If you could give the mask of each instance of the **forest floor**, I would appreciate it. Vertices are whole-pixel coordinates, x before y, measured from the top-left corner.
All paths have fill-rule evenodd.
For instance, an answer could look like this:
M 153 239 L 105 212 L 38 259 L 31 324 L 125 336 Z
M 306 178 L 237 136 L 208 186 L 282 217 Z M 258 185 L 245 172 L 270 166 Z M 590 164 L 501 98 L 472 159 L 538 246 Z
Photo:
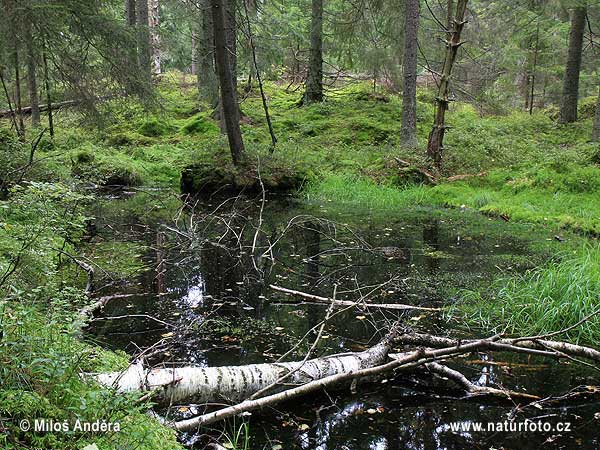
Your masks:
M 559 126 L 554 109 L 486 116 L 467 103 L 453 103 L 447 121 L 452 127 L 447 136 L 444 173 L 434 173 L 436 184 L 424 183 L 422 169 L 429 170 L 423 153 L 433 114 L 432 92 L 418 92 L 419 149 L 405 150 L 399 148 L 401 98 L 360 83 L 328 90 L 325 103 L 299 108 L 300 90 L 270 83 L 265 86 L 278 143 L 273 153 L 257 87 L 242 98 L 243 132 L 250 164 L 260 166 L 263 177 L 289 173 L 303 180 L 303 188 L 295 195 L 311 203 L 325 203 L 380 215 L 417 205 L 472 210 L 504 221 L 533 223 L 549 229 L 565 244 L 563 252 L 529 273 L 499 280 L 494 286 L 457 293 L 459 300 L 449 313 L 467 318 L 472 326 L 532 333 L 556 330 L 573 323 L 597 307 L 600 288 L 600 250 L 595 239 L 600 232 L 600 145 L 589 142 L 594 99 L 582 101 L 580 122 Z M 80 271 L 63 269 L 86 234 L 88 204 L 95 202 L 93 193 L 74 188 L 78 185 L 121 185 L 178 191 L 182 170 L 192 165 L 201 165 L 221 174 L 232 171 L 227 143 L 208 110 L 198 112 L 195 86 L 191 78 L 169 73 L 160 82 L 159 109 L 151 114 L 125 98 L 100 105 L 102 128 L 84 127 L 81 115 L 65 110 L 56 115 L 57 134 L 53 142 L 44 136 L 36 150 L 36 160 L 24 179 L 31 182 L 12 191 L 2 204 L 0 242 L 3 275 L 0 282 L 9 293 L 0 303 L 3 336 L 0 351 L 3 384 L 0 388 L 0 412 L 17 416 L 66 417 L 75 410 L 89 415 L 88 419 L 112 417 L 123 418 L 130 432 L 117 435 L 123 442 L 102 442 L 102 436 L 78 437 L 80 443 L 95 442 L 108 449 L 134 442 L 144 449 L 176 447 L 175 436 L 142 413 L 146 406 L 126 397 L 116 398 L 86 384 L 76 375 L 78 371 L 114 370 L 126 364 L 127 356 L 103 351 L 78 339 L 81 319 L 76 312 L 85 302 Z M 6 128 L 0 129 L 2 166 L 8 184 L 27 163 L 30 147 L 14 142 Z M 30 447 L 71 448 L 70 437 L 46 433 L 36 441 L 22 442 Z M 114 269 L 125 273 L 136 265 L 135 247 L 104 250 L 107 261 L 117 253 L 125 256 Z M 600 323 L 595 319 L 568 339 L 587 342 L 600 340 Z M 459 180 L 448 178 L 458 175 L 475 175 Z M 410 162 L 408 170 L 399 160 Z

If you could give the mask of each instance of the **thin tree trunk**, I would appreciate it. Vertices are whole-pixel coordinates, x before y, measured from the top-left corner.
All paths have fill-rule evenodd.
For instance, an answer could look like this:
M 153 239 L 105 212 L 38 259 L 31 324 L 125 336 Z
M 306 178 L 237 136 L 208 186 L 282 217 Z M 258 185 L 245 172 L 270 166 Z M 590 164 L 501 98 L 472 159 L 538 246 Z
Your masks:
M 238 76 L 237 69 L 237 0 L 224 0 L 225 14 L 225 31 L 229 62 L 231 69 L 232 80 L 235 93 L 237 102 L 237 80 Z
M 600 142 L 600 87 L 599 90 L 598 97 L 597 101 L 593 127 L 592 136 L 592 141 L 596 142 Z
M 253 36 L 250 21 L 247 5 L 245 0 L 243 0 L 244 10 L 247 23 L 247 29 L 250 47 L 252 55 L 254 68 L 256 73 L 256 78 L 258 83 L 262 101 L 262 103 L 272 143 L 270 150 L 271 154 L 273 152 L 277 143 L 277 139 L 273 127 L 268 107 L 266 96 L 264 92 L 262 80 L 256 56 L 256 47 Z M 250 92 L 251 86 L 251 73 L 250 71 L 248 82 L 248 92 Z
M 200 17 L 199 36 L 197 48 L 197 75 L 198 91 L 200 100 L 208 103 L 212 109 L 218 105 L 218 81 L 215 71 L 214 36 L 212 10 L 209 0 L 200 0 Z
M 125 0 L 125 15 L 126 21 L 129 26 L 135 26 L 136 24 L 136 0 Z
M 234 165 L 240 165 L 245 151 L 239 123 L 239 107 L 237 103 L 234 87 L 232 71 L 232 66 L 230 65 L 225 26 L 225 13 L 222 0 L 211 0 L 213 19 L 214 37 L 216 62 L 219 79 L 223 117 L 228 138 L 232 158 Z
M 161 47 L 159 30 L 160 20 L 160 5 L 159 0 L 150 0 L 149 17 L 149 27 L 150 41 L 152 64 L 152 73 L 156 75 L 160 74 L 162 72 L 161 63 L 161 54 L 160 47 Z
M 15 67 L 15 102 L 17 118 L 18 123 L 19 127 L 18 133 L 21 140 L 25 140 L 25 129 L 22 111 L 22 101 L 21 88 L 19 55 L 16 42 L 13 52 L 13 60 Z
M 535 89 L 536 75 L 538 59 L 539 37 L 540 28 L 539 17 L 538 18 L 536 32 L 535 44 L 533 65 L 532 74 L 531 72 L 530 92 L 529 99 L 530 97 L 529 110 L 529 114 L 532 115 L 533 111 L 535 96 Z
M 445 116 L 449 103 L 449 87 L 452 70 L 459 48 L 463 44 L 460 40 L 461 33 L 465 23 L 464 17 L 468 0 L 458 0 L 454 16 L 449 24 L 447 33 L 449 37 L 446 42 L 446 53 L 438 90 L 438 94 L 436 98 L 436 109 L 434 123 L 432 130 L 429 136 L 427 151 L 428 156 L 433 162 L 435 167 L 440 171 L 442 167 L 443 151 L 444 150 L 443 143 L 446 128 L 445 121 Z
M 403 74 L 402 122 L 400 142 L 403 147 L 410 148 L 415 148 L 417 145 L 416 112 L 416 88 L 417 66 L 417 46 L 419 15 L 419 0 L 406 0 L 405 5 L 404 49 Z
M 571 17 L 571 26 L 569 36 L 569 42 L 568 55 L 565 72 L 562 97 L 560 109 L 560 123 L 571 123 L 577 121 L 577 111 L 579 88 L 579 81 L 582 56 L 583 37 L 585 24 L 586 11 L 586 7 L 577 7 L 573 9 Z
M 144 77 L 149 84 L 151 82 L 152 66 L 152 51 L 150 43 L 149 22 L 149 17 L 148 0 L 136 0 L 136 20 L 138 39 L 138 62 Z
M 323 55 L 322 51 L 323 37 L 323 0 L 312 0 L 311 30 L 310 37 L 311 41 L 310 56 L 306 86 L 303 102 L 307 103 L 319 102 L 323 100 Z
M 7 111 L 13 123 L 13 125 L 18 136 L 19 136 L 19 129 L 18 125 L 16 121 L 16 115 L 13 109 L 11 98 L 7 88 L 3 73 L 3 70 L 0 66 L 0 79 L 9 109 Z
M 45 48 L 42 56 L 44 68 L 44 80 L 46 97 L 48 116 L 48 122 L 49 132 L 52 139 L 54 136 L 53 109 L 51 98 L 51 94 L 50 87 L 48 66 L 46 53 Z
M 36 63 L 34 50 L 33 37 L 31 31 L 31 23 L 29 18 L 27 18 L 25 27 L 26 35 L 27 65 L 27 77 L 31 111 L 32 123 L 32 127 L 40 127 L 40 117 L 39 98 L 36 71 Z

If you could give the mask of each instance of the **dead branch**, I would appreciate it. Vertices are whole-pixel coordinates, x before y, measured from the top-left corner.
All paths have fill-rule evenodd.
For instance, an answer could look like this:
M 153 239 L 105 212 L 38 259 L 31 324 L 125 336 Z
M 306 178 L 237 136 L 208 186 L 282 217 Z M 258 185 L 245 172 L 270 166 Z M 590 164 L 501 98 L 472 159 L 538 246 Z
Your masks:
M 368 308 L 376 308 L 394 310 L 411 310 L 440 311 L 440 308 L 427 307 L 423 307 L 411 305 L 399 304 L 384 304 L 361 302 L 356 302 L 344 300 L 339 300 L 315 295 L 289 289 L 274 285 L 270 285 L 269 287 L 274 290 L 285 293 L 289 295 L 295 295 L 318 303 L 329 304 L 333 304 L 341 306 L 352 306 Z

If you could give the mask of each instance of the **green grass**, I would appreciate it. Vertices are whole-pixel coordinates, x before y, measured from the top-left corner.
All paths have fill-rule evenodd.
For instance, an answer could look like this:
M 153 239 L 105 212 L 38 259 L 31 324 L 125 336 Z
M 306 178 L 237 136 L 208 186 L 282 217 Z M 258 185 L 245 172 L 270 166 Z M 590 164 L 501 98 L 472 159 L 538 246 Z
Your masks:
M 428 188 L 424 186 L 413 186 L 403 189 L 399 189 L 392 185 L 377 184 L 369 178 L 349 175 L 330 174 L 319 181 L 309 184 L 303 193 L 309 202 L 328 202 L 340 204 L 346 207 L 358 207 L 362 209 L 384 211 L 392 211 L 404 208 L 430 204 L 431 202 Z
M 505 331 L 512 334 L 521 336 L 543 334 L 562 330 L 576 323 L 600 307 L 600 247 L 595 244 L 584 247 L 573 254 L 565 255 L 558 261 L 551 261 L 544 266 L 530 271 L 521 276 L 497 281 L 487 292 L 466 291 L 461 294 L 461 299 L 452 307 L 451 315 L 466 318 L 468 323 L 492 332 Z M 576 328 L 559 337 L 570 341 L 596 344 L 600 338 L 600 317 L 595 316 Z

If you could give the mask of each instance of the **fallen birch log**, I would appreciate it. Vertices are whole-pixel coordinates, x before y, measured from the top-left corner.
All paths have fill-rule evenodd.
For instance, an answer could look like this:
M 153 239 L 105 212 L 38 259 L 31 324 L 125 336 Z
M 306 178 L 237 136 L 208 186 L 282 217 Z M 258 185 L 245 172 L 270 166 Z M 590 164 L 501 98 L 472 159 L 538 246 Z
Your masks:
M 465 341 L 422 334 L 411 333 L 393 337 L 395 343 L 420 342 L 421 347 L 404 353 L 389 355 L 392 360 L 384 364 L 329 376 L 274 394 L 254 400 L 249 400 L 202 415 L 171 424 L 177 431 L 193 431 L 203 426 L 247 412 L 263 408 L 345 382 L 356 379 L 381 375 L 388 372 L 413 369 L 423 366 L 440 376 L 450 379 L 463 388 L 468 393 L 474 395 L 488 395 L 514 400 L 518 399 L 527 402 L 538 401 L 539 397 L 534 395 L 477 385 L 469 381 L 464 375 L 437 362 L 441 359 L 450 358 L 477 351 L 506 350 L 508 345 L 529 354 L 551 357 L 561 357 L 559 350 L 542 350 L 534 348 L 518 347 L 511 344 L 519 339 L 501 339 L 500 335 L 489 338 Z M 588 357 L 593 357 L 596 350 L 589 348 L 567 344 L 568 348 Z M 430 346 L 443 348 L 424 348 L 423 345 Z M 552 344 L 564 344 L 559 341 Z
M 421 366 L 440 358 L 489 348 L 489 344 L 499 337 L 488 338 L 465 344 L 459 344 L 448 348 L 423 350 L 423 348 L 397 355 L 389 362 L 374 366 L 328 376 L 281 392 L 254 400 L 246 400 L 238 404 L 231 406 L 206 414 L 177 422 L 171 425 L 178 431 L 191 431 L 203 426 L 235 416 L 242 413 L 263 408 L 325 388 L 337 385 L 341 383 L 361 378 L 376 376 L 395 370 L 406 370 Z
M 518 399 L 527 402 L 539 400 L 535 395 L 476 385 L 459 372 L 443 365 L 440 361 L 473 352 L 490 351 L 511 351 L 552 358 L 579 357 L 600 362 L 600 352 L 592 348 L 534 337 L 510 339 L 504 339 L 499 335 L 490 338 L 463 340 L 410 332 L 399 332 L 395 326 L 391 332 L 378 344 L 362 352 L 341 354 L 297 362 L 204 368 L 195 367 L 146 369 L 139 363 L 132 365 L 126 371 L 92 375 L 101 384 L 115 388 L 121 392 L 140 391 L 162 403 L 194 402 L 199 403 L 239 402 L 230 406 L 192 418 L 168 424 L 179 431 L 191 431 L 203 426 L 247 412 L 260 409 L 326 388 L 334 387 L 342 383 L 374 376 L 380 376 L 391 371 L 410 370 L 424 366 L 433 375 L 451 380 L 471 395 L 490 395 L 511 400 Z M 390 354 L 391 347 L 403 344 L 409 348 L 404 353 Z M 252 398 L 254 393 L 275 392 L 264 397 Z
M 240 401 L 265 388 L 276 392 L 292 385 L 301 385 L 320 379 L 340 374 L 357 372 L 365 368 L 376 366 L 385 362 L 397 333 L 392 332 L 376 345 L 362 352 L 341 354 L 297 362 L 254 364 L 242 366 L 210 367 L 206 368 L 194 367 L 147 369 L 140 363 L 132 364 L 126 371 L 92 375 L 102 385 L 115 388 L 120 392 L 152 392 L 152 398 L 161 403 L 181 402 L 214 403 L 226 401 L 231 402 Z M 286 375 L 285 386 L 277 386 L 277 381 Z
M 339 300 L 331 298 L 319 296 L 289 289 L 271 284 L 269 287 L 274 290 L 291 295 L 297 296 L 316 302 L 330 305 L 332 303 L 336 305 L 350 307 L 352 306 L 368 308 L 374 308 L 394 310 L 411 310 L 440 311 L 440 308 L 426 307 L 417 306 L 402 304 L 383 304 L 377 303 L 357 302 L 345 300 Z

